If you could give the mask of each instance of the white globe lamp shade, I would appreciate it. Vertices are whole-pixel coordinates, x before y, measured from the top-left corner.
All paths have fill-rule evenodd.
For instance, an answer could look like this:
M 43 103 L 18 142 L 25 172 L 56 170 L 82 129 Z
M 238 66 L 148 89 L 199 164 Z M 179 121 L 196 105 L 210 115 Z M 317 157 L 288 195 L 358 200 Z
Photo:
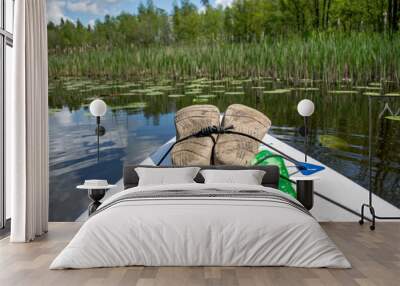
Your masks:
M 89 108 L 90 112 L 93 116 L 98 117 L 104 116 L 107 110 L 107 106 L 105 102 L 103 100 L 99 99 L 94 99 L 90 104 Z
M 314 104 L 311 100 L 307 99 L 302 99 L 298 104 L 297 109 L 299 114 L 304 117 L 308 117 L 312 115 L 314 112 L 315 108 Z

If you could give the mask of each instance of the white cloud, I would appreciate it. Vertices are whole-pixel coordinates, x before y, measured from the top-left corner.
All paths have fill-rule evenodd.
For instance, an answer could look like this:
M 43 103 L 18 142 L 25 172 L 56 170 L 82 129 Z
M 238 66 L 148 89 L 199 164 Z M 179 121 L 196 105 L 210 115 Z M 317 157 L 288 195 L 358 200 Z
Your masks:
M 47 3 L 47 17 L 48 21 L 51 21 L 57 24 L 59 23 L 61 18 L 68 19 L 68 18 L 64 13 L 64 9 L 66 5 L 66 3 L 65 1 L 57 0 L 48 0 Z
M 198 8 L 199 13 L 201 13 L 202 14 L 206 12 L 206 7 L 204 6 L 200 6 L 202 7 Z
M 90 25 L 92 27 L 96 26 L 95 25 L 95 21 L 97 20 L 94 19 L 92 19 L 88 21 L 88 25 Z
M 91 14 L 95 14 L 97 15 L 103 13 L 97 4 L 91 1 L 80 1 L 78 2 L 68 2 L 66 7 L 69 11 L 74 12 L 87 13 Z
M 231 6 L 233 1 L 235 0 L 216 0 L 216 4 L 217 6 L 220 5 L 224 7 Z

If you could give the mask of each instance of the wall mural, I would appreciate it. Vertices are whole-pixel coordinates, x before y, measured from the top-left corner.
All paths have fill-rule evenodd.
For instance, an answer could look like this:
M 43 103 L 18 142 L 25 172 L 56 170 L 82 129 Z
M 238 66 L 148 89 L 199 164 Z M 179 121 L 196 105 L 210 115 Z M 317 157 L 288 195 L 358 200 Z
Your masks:
M 189 105 L 209 103 L 224 111 L 232 103 L 240 103 L 262 111 L 272 122 L 271 133 L 281 140 L 297 148 L 302 148 L 303 138 L 298 131 L 303 122 L 296 110 L 297 103 L 305 97 L 314 101 L 316 109 L 311 121 L 309 154 L 363 186 L 368 186 L 368 96 L 400 95 L 400 37 L 398 33 L 398 12 L 389 0 L 365 1 L 335 0 L 237 0 L 197 1 L 183 0 L 175 4 L 171 1 L 150 1 L 141 4 L 134 1 L 48 1 L 49 97 L 50 159 L 50 220 L 75 220 L 87 206 L 86 193 L 75 191 L 75 187 L 86 179 L 103 178 L 113 183 L 121 179 L 123 162 L 138 163 L 175 135 L 174 116 L 176 111 Z M 378 117 L 374 143 L 374 192 L 400 208 L 400 135 L 399 115 L 400 100 L 391 102 L 392 115 Z M 100 141 L 100 161 L 97 163 L 96 119 L 89 113 L 88 106 L 94 98 L 101 98 L 108 104 L 108 110 L 101 123 L 107 131 Z M 376 118 L 384 106 L 376 104 Z

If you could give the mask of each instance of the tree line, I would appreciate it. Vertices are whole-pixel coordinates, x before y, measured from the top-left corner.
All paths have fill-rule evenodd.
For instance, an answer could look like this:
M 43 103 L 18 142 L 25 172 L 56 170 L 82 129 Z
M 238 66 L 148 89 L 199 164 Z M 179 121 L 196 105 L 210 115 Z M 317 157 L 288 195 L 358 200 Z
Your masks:
M 314 32 L 365 32 L 396 33 L 399 28 L 399 12 L 400 0 L 248 0 L 235 0 L 230 7 L 213 7 L 208 0 L 202 0 L 202 6 L 198 7 L 188 0 L 183 0 L 178 4 L 174 4 L 171 14 L 157 7 L 149 0 L 144 4 L 140 4 L 136 13 L 124 12 L 117 16 L 106 15 L 103 20 L 98 20 L 92 25 L 85 26 L 78 20 L 74 22 L 62 18 L 59 24 L 48 22 L 48 45 L 50 51 L 62 51 L 68 49 L 102 47 L 127 46 L 158 44 L 167 45 L 179 42 L 196 42 L 200 40 L 213 41 L 246 42 L 256 42 L 268 37 L 292 34 L 307 35 Z

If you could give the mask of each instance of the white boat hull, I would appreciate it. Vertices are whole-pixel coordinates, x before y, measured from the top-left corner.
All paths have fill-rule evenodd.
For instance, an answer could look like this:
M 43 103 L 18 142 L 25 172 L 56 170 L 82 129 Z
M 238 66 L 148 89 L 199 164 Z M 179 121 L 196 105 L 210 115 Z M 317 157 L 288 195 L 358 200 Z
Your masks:
M 315 190 L 322 195 L 354 211 L 359 213 L 362 203 L 368 202 L 368 190 L 359 185 L 346 177 L 311 157 L 308 157 L 308 162 L 311 163 L 324 166 L 326 169 L 316 174 L 320 178 L 315 183 Z M 318 196 L 315 196 L 314 206 L 311 212 L 319 221 L 359 221 L 358 216 Z M 304 161 L 304 153 L 296 149 L 268 134 L 263 139 L 263 141 L 280 150 L 291 157 L 299 161 Z M 383 216 L 400 216 L 400 209 L 394 206 L 377 196 L 373 194 L 373 204 L 378 215 Z M 141 163 L 148 165 L 155 165 L 173 143 L 175 138 L 172 139 L 159 148 L 155 153 Z M 166 165 L 172 164 L 169 155 L 162 164 Z M 368 208 L 366 209 L 366 217 L 371 218 Z M 260 149 L 264 149 L 264 146 L 260 146 Z

